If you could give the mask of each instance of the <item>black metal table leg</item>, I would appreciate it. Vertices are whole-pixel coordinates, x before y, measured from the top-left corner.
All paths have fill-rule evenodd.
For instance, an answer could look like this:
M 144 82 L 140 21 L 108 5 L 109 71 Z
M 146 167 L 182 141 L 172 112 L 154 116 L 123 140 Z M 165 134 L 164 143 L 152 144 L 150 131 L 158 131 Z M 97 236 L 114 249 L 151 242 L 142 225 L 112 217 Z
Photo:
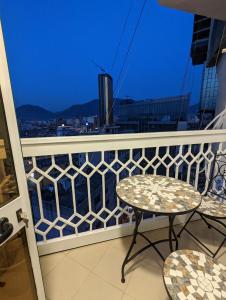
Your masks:
M 122 265 L 121 270 L 121 282 L 125 284 L 125 266 L 137 256 L 147 249 L 152 247 L 160 257 L 163 261 L 165 260 L 163 256 L 156 246 L 161 243 L 164 242 L 168 242 L 170 247 L 170 251 L 173 252 L 173 242 L 176 242 L 176 249 L 178 249 L 178 240 L 173 227 L 173 223 L 175 218 L 175 215 L 169 216 L 169 238 L 167 239 L 158 240 L 154 242 L 153 242 L 142 233 L 139 232 L 138 229 L 142 219 L 142 212 L 134 208 L 135 220 L 135 227 L 134 229 L 132 241 L 128 251 Z M 138 234 L 144 238 L 148 243 L 148 245 L 147 245 L 132 255 L 131 254 L 133 248 L 136 243 L 136 239 Z
M 125 283 L 125 267 L 128 261 L 130 255 L 133 248 L 136 243 L 136 239 L 138 231 L 138 228 L 142 218 L 142 212 L 138 211 L 139 210 L 134 209 L 135 219 L 135 226 L 134 230 L 133 237 L 130 247 L 122 265 L 121 270 L 121 282 L 124 283 Z
M 178 250 L 178 240 L 174 230 L 173 225 L 175 219 L 175 215 L 170 215 L 169 218 L 169 243 L 170 251 L 173 252 L 174 250 L 173 245 L 173 241 L 177 242 L 176 243 L 176 250 Z M 173 234 L 174 238 L 173 240 L 172 236 Z
M 178 250 L 179 243 L 178 240 L 176 233 L 175 234 L 173 223 L 172 225 L 172 229 L 174 237 L 176 243 L 175 248 L 175 250 Z M 175 218 L 174 217 L 174 219 L 175 219 Z
M 194 211 L 187 220 L 186 222 L 177 235 L 178 238 L 180 238 L 180 236 L 184 229 L 186 229 L 187 226 L 190 221 L 196 212 L 197 211 Z

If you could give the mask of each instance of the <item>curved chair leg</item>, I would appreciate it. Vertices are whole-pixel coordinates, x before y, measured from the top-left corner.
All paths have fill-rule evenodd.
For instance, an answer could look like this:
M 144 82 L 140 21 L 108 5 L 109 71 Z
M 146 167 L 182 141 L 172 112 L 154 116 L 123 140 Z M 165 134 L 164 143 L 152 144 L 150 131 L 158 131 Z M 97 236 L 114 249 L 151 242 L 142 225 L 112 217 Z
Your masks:
M 219 252 L 223 246 L 226 240 L 226 237 L 225 237 L 221 244 L 215 253 L 214 253 L 213 257 L 214 259 Z
M 221 221 L 217 219 L 214 219 L 213 221 L 219 224 L 224 228 L 224 232 L 223 232 L 216 227 L 212 225 L 210 226 L 217 231 L 222 235 L 224 236 L 224 238 L 222 242 L 216 251 L 213 255 L 213 257 L 214 259 L 219 252 L 223 246 L 226 241 L 226 237 L 225 233 L 226 227 L 225 223 L 224 223 Z
M 217 257 L 216 256 L 219 252 L 223 246 L 226 241 L 226 238 L 225 231 L 224 232 L 222 231 L 211 223 L 211 225 L 207 220 L 211 219 L 206 216 L 204 216 L 200 213 L 197 213 L 199 214 L 201 218 L 205 223 L 208 227 L 209 228 L 211 228 L 215 230 L 220 234 L 224 236 L 224 238 L 217 250 L 214 252 L 210 249 L 204 244 L 195 236 L 189 231 L 186 229 L 185 229 L 187 233 L 188 233 L 203 247 L 210 253 L 213 258 Z M 226 231 L 226 227 L 225 223 L 224 223 L 218 219 L 215 219 L 211 218 L 212 221 L 217 223 L 224 227 L 224 228 Z
M 206 220 L 200 212 L 200 215 L 202 219 L 208 227 L 210 230 L 212 228 L 211 224 L 208 222 Z
M 192 218 L 196 211 L 194 211 L 188 219 L 185 224 L 177 235 L 178 238 L 180 238 L 180 236 L 183 231 L 186 227 Z

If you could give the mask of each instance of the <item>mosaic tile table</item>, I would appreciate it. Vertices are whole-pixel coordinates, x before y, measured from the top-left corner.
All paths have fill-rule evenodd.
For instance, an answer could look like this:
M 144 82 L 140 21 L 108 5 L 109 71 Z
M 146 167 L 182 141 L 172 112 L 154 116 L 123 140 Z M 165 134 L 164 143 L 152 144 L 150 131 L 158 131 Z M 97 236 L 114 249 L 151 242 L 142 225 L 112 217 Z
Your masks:
M 190 250 L 178 250 L 178 251 L 171 253 L 167 259 L 165 260 L 163 274 L 165 286 L 170 298 L 174 300 L 201 300 L 206 299 L 211 300 L 226 299 L 226 267 L 202 253 Z
M 170 177 L 155 175 L 139 175 L 130 177 L 124 179 L 118 183 L 116 189 L 117 195 L 121 201 L 125 202 L 128 205 L 133 208 L 135 216 L 135 227 L 132 242 L 129 249 L 122 266 L 122 277 L 121 281 L 125 283 L 125 268 L 126 264 L 136 257 L 139 254 L 152 246 L 157 253 L 164 260 L 163 256 L 156 246 L 158 244 L 164 242 L 169 242 L 170 251 L 173 252 L 173 242 L 177 243 L 174 248 L 178 249 L 178 241 L 173 228 L 173 223 L 176 216 L 189 213 L 198 208 L 201 202 L 201 196 L 197 190 L 194 187 L 187 183 Z M 142 233 L 138 232 L 138 228 L 142 219 L 143 212 L 147 212 L 159 215 L 166 215 L 169 219 L 169 237 L 170 238 L 153 242 Z M 141 249 L 130 257 L 133 248 L 136 242 L 136 237 L 139 233 L 149 244 L 142 249 Z

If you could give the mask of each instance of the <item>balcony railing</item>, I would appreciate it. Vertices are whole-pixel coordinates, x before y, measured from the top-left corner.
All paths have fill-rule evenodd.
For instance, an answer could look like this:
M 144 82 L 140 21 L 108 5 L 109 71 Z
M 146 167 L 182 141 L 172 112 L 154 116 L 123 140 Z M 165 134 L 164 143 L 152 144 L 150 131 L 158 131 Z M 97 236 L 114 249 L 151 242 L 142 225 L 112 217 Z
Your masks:
M 215 152 L 224 152 L 224 144 L 226 140 L 226 130 L 215 130 L 211 131 L 200 131 L 178 132 L 111 135 L 68 137 L 22 139 L 22 146 L 26 173 L 33 214 L 35 231 L 41 254 L 44 254 L 109 239 L 125 235 L 131 233 L 132 228 L 133 216 L 131 209 L 120 202 L 115 193 L 115 187 L 118 181 L 125 177 L 137 174 L 159 174 L 174 177 L 189 182 L 204 194 L 207 184 Z M 166 225 L 164 218 L 156 218 L 152 215 L 144 215 L 143 230 Z

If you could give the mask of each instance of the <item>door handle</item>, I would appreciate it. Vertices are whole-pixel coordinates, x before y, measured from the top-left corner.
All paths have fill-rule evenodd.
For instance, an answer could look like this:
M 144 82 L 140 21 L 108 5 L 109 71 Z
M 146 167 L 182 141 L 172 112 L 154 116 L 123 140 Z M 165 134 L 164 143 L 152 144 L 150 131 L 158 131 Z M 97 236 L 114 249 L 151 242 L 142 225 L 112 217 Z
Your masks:
M 13 225 L 10 223 L 9 222 L 8 218 L 4 217 L 3 217 L 1 218 L 0 219 L 0 244 L 4 242 L 11 234 L 13 231 Z

